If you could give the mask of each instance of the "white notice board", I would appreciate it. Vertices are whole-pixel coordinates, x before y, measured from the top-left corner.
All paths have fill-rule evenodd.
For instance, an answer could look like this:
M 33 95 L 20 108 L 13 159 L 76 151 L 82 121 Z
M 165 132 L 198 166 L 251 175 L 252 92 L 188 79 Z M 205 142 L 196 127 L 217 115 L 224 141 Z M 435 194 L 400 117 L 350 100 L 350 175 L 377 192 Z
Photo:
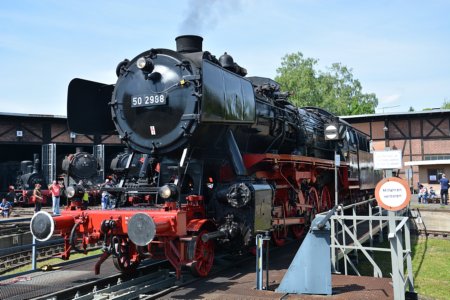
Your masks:
M 401 169 L 402 167 L 402 151 L 400 150 L 388 150 L 384 151 L 374 151 L 373 153 L 374 167 L 375 170 L 386 169 Z

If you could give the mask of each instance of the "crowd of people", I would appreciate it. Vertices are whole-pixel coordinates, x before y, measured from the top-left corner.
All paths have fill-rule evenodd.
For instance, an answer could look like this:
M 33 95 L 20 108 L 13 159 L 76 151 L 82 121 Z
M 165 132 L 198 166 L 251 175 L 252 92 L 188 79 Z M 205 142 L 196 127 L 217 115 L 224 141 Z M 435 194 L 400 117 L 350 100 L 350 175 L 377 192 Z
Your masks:
M 443 205 L 448 205 L 448 198 L 449 180 L 446 176 L 445 174 L 442 174 L 440 181 L 439 179 L 440 189 L 440 196 L 439 198 L 432 186 L 428 189 L 425 185 L 418 183 L 419 192 L 418 195 L 418 202 L 424 204 L 428 204 L 430 200 L 440 199 L 440 204 Z
M 8 187 L 8 192 L 2 199 L 0 203 L 0 213 L 3 218 L 10 218 L 14 205 L 18 204 L 17 195 L 13 185 Z M 52 198 L 52 216 L 60 216 L 61 194 L 63 193 L 64 187 L 62 183 L 55 180 L 48 186 L 48 190 Z M 42 207 L 44 196 L 41 189 L 42 187 L 41 183 L 36 183 L 32 192 L 32 197 L 34 204 L 34 212 L 36 213 L 40 211 Z M 101 205 L 102 209 L 110 209 L 115 207 L 115 199 L 109 192 L 104 190 L 101 195 Z M 90 196 L 88 190 L 85 190 L 80 200 L 82 204 L 83 209 L 87 209 L 89 204 Z M 110 188 L 115 186 L 114 180 L 107 178 L 104 183 L 100 185 L 100 188 Z
M 418 201 L 419 203 L 428 204 L 428 200 L 432 200 L 437 198 L 435 191 L 432 186 L 431 186 L 429 190 L 428 191 L 427 187 L 421 184 L 419 186 Z

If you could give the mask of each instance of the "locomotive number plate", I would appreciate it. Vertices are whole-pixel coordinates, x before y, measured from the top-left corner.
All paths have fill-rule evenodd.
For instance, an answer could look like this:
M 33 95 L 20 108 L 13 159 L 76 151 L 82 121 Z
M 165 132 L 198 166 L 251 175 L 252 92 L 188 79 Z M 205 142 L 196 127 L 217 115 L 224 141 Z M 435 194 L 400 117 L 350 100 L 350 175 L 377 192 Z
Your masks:
M 158 94 L 154 94 L 131 96 L 131 107 L 142 107 L 159 105 L 163 105 L 167 104 L 167 95 L 165 94 Z

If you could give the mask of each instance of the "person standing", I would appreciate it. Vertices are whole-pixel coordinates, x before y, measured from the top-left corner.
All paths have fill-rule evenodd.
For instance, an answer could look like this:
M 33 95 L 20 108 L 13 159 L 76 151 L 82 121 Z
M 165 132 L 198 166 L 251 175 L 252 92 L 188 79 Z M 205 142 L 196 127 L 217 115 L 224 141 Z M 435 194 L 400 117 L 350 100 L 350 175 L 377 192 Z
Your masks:
M 8 193 L 6 195 L 6 200 L 12 205 L 17 203 L 17 197 L 14 188 L 14 186 L 9 186 L 8 191 Z
M 445 174 L 442 174 L 442 176 L 440 180 L 439 179 L 440 184 L 440 188 L 441 188 L 440 192 L 441 200 L 441 205 L 448 205 L 448 196 L 449 180 L 447 179 Z
M 110 194 L 105 190 L 103 190 L 102 195 L 101 202 L 102 208 L 103 210 L 111 208 L 110 207 Z M 106 179 L 104 184 L 102 186 L 105 188 L 109 188 L 111 187 L 110 180 L 108 179 Z
M 55 179 L 49 189 L 52 195 L 52 211 L 54 216 L 60 215 L 60 196 L 61 188 L 59 184 L 58 184 L 56 180 Z
M 12 207 L 11 203 L 6 200 L 6 198 L 3 198 L 1 204 L 0 202 L 0 207 L 1 213 L 4 219 L 5 217 L 8 219 L 11 213 Z
M 36 213 L 40 211 L 42 207 L 42 203 L 43 199 L 41 189 L 41 184 L 37 183 L 35 184 L 35 188 L 33 192 L 33 196 L 35 201 L 35 210 L 34 208 L 35 213 Z
M 85 190 L 82 198 L 83 209 L 86 210 L 88 209 L 89 199 L 89 194 L 87 190 Z

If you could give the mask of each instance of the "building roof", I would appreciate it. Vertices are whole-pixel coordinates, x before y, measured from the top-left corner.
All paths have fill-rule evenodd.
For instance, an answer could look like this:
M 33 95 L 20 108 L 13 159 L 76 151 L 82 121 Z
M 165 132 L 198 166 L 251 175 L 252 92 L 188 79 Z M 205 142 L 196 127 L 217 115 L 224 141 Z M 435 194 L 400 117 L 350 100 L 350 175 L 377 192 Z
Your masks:
M 19 117 L 38 118 L 52 118 L 63 119 L 67 119 L 67 117 L 66 116 L 58 115 L 53 115 L 35 114 L 28 114 L 16 113 L 0 112 L 0 117 L 6 116 L 13 117 Z
M 450 109 L 432 109 L 430 110 L 419 111 L 409 112 L 403 112 L 371 114 L 355 115 L 344 116 L 340 116 L 340 118 L 347 120 L 356 119 L 365 119 L 369 118 L 374 119 L 382 119 L 400 117 L 414 117 L 427 115 L 440 114 L 450 114 Z
M 417 161 L 413 161 L 405 162 L 404 165 L 407 166 L 412 166 L 431 165 L 450 165 L 450 160 L 446 159 L 448 160 L 429 160 Z

